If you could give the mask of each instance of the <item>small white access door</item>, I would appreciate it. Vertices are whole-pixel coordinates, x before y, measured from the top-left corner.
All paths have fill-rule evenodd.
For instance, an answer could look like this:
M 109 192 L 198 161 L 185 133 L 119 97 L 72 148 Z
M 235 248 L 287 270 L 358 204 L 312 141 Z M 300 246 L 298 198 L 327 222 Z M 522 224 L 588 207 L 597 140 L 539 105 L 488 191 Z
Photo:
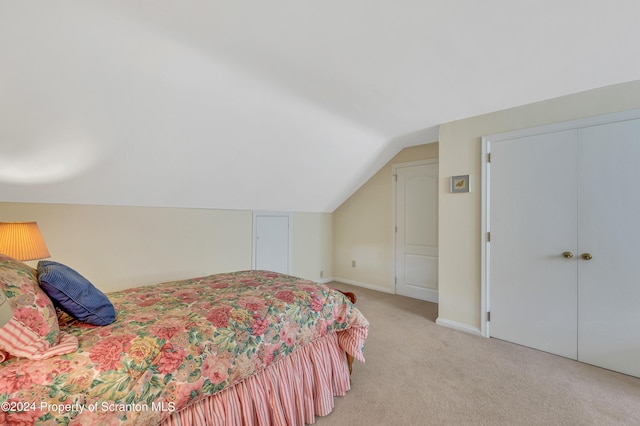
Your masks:
M 267 270 L 286 274 L 290 274 L 291 258 L 291 225 L 292 219 L 290 213 L 274 212 L 254 212 L 254 252 L 253 261 L 254 269 L 259 270 Z
M 394 165 L 393 172 L 396 181 L 395 190 L 395 199 L 396 225 L 394 230 L 395 234 L 395 261 L 396 293 L 402 295 L 432 302 L 437 303 L 438 299 L 438 167 L 437 160 L 429 160 L 422 162 L 417 162 Z

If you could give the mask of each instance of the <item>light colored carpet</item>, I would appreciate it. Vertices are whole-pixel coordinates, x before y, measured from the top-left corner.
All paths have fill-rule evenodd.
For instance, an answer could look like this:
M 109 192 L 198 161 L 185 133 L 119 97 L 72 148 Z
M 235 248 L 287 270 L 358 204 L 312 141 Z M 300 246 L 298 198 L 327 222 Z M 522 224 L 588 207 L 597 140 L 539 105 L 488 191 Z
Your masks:
M 437 305 L 400 296 L 387 294 L 334 282 L 330 286 L 357 293 L 357 305 L 370 322 L 369 336 L 365 349 L 366 364 L 355 361 L 351 389 L 345 397 L 335 398 L 335 409 L 330 415 L 317 420 L 317 426 L 348 425 L 640 425 L 640 379 L 624 375 L 495 339 L 488 339 L 436 325 Z

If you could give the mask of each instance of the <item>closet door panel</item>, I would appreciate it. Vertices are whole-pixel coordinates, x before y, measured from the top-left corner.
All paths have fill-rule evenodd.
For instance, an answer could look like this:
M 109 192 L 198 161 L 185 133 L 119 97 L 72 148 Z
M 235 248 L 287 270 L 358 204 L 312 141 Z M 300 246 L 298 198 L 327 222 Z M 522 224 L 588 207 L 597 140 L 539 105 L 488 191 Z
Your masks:
M 579 130 L 578 243 L 578 254 L 591 254 L 592 260 L 585 260 L 578 255 L 578 359 L 587 363 L 640 377 L 640 119 L 584 128 Z
M 576 258 L 564 258 L 563 251 L 575 252 L 577 248 L 577 220 L 576 216 L 577 198 L 577 130 L 571 130 L 495 142 L 491 144 L 490 230 L 491 234 L 490 292 L 491 310 L 491 336 L 574 359 L 577 355 L 577 300 L 577 273 Z

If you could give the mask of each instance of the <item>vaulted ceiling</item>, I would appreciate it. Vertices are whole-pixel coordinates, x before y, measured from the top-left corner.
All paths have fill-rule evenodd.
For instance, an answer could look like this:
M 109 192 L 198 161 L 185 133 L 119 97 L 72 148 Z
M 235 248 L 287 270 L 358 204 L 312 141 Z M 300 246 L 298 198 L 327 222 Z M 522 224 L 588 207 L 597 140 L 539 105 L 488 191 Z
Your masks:
M 485 0 L 345 0 L 337 1 L 100 0 L 0 1 L 0 201 L 162 206 L 331 212 L 403 147 L 436 141 L 441 123 L 607 85 L 639 79 L 640 3 L 636 0 Z

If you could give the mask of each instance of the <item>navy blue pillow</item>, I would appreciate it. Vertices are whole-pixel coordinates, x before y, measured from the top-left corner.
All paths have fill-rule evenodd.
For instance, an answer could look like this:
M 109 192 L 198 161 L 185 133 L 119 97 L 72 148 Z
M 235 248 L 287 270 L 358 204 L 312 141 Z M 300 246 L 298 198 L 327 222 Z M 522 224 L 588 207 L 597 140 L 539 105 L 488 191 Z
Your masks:
M 115 321 L 115 309 L 107 296 L 74 270 L 65 265 L 52 261 L 39 261 L 37 267 L 37 275 L 40 286 L 51 299 L 54 304 L 78 320 L 94 325 L 108 325 Z

